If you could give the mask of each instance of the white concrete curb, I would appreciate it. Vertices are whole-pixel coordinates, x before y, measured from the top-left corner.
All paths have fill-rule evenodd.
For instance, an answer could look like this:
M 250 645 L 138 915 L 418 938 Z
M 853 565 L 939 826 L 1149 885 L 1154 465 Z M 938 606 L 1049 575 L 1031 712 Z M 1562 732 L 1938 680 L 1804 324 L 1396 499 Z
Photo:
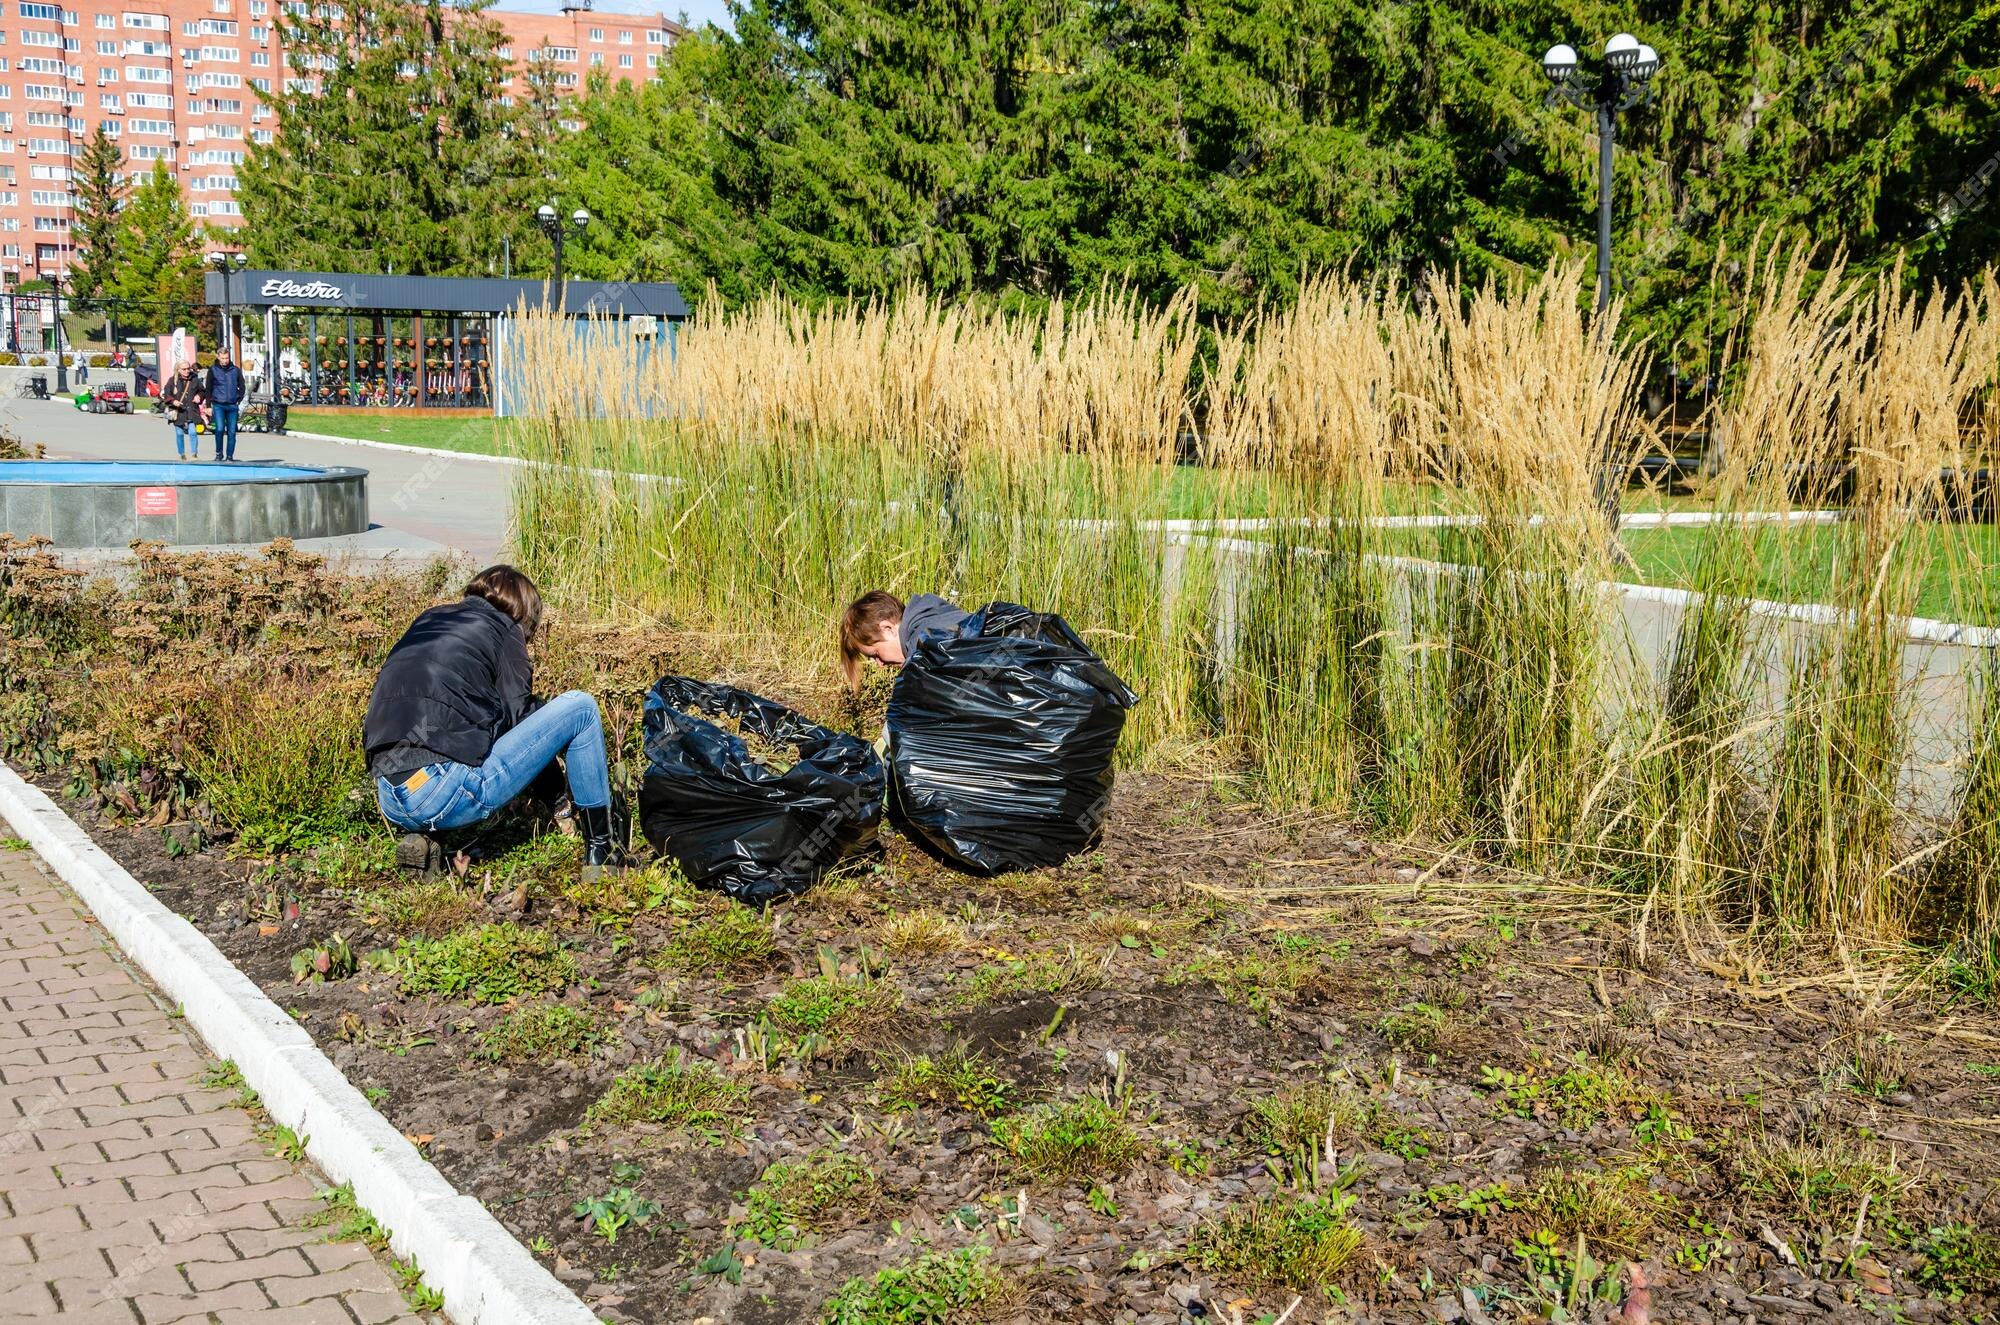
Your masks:
M 304 431 L 288 427 L 284 434 L 259 434 L 274 436 L 282 436 L 454 459 L 463 459 L 517 466 L 524 466 L 532 463 L 517 457 L 480 452 L 462 451 Z
M 336 1182 L 352 1183 L 356 1200 L 388 1229 L 395 1252 L 420 1264 L 426 1283 L 443 1294 L 448 1316 L 459 1325 L 596 1325 L 597 1317 L 511 1236 L 480 1202 L 454 1189 L 324 1056 L 304 1031 L 188 922 L 165 907 L 38 789 L 0 762 L 0 814 L 76 892 L 123 951 L 185 1010 L 186 1019 L 215 1052 L 234 1061 L 273 1119 L 307 1138 L 307 1154 Z
M 453 459 L 467 459 L 530 468 L 555 467 L 546 462 L 525 460 L 519 457 L 451 450 L 288 429 L 282 436 Z M 601 478 L 624 479 L 634 482 L 678 485 L 680 480 L 669 476 L 635 473 L 597 468 L 586 468 L 577 471 Z

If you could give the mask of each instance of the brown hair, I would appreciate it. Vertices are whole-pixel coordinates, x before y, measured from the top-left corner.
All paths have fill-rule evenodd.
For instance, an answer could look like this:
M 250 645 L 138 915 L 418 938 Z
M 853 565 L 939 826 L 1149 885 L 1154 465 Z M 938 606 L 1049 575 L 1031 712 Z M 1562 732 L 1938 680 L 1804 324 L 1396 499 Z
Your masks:
M 543 613 L 543 602 L 538 589 L 530 578 L 510 565 L 502 564 L 489 567 L 477 574 L 466 586 L 463 596 L 483 598 L 520 624 L 527 640 L 532 642 L 538 632 Z
M 861 682 L 862 646 L 875 643 L 880 637 L 883 627 L 899 624 L 904 612 L 904 601 L 885 590 L 874 590 L 863 595 L 849 604 L 842 616 L 839 629 L 839 648 L 842 670 L 851 689 L 859 690 Z

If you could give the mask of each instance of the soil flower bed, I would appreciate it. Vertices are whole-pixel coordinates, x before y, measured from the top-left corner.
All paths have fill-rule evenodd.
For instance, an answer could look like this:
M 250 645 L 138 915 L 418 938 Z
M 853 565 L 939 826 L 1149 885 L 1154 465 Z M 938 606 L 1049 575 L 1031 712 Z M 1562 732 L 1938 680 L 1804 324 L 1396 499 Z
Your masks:
M 950 871 L 896 835 L 795 902 L 760 912 L 690 888 L 663 864 L 582 888 L 573 837 L 519 820 L 469 844 L 461 874 L 424 883 L 398 878 L 339 731 L 400 621 L 450 580 L 347 580 L 281 548 L 257 560 L 150 558 L 126 589 L 86 585 L 43 555 L 13 552 L 0 581 L 0 722 L 8 759 L 52 789 L 110 852 L 266 988 L 460 1189 L 478 1197 L 608 1321 L 1259 1321 L 1317 1321 L 1975 1319 L 2000 1310 L 1994 1119 L 2000 1107 L 2000 1025 L 1987 990 L 1859 957 L 1843 971 L 1809 951 L 1774 956 L 1722 934 L 1683 933 L 1595 881 L 1530 878 L 1446 853 L 1369 840 L 1335 818 L 1260 808 L 1233 778 L 1125 775 L 1100 849 L 1057 870 L 980 880 Z M 659 673 L 718 674 L 718 650 L 658 624 L 616 629 L 556 621 L 540 663 L 551 681 L 603 695 L 621 780 L 631 783 L 639 697 Z M 835 693 L 736 665 L 732 678 L 833 725 L 866 725 Z

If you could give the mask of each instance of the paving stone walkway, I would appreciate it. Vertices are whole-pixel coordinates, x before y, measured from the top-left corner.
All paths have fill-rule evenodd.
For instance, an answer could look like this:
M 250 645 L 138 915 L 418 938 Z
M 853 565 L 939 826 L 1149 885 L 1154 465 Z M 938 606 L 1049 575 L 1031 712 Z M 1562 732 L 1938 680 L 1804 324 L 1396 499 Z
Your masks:
M 0 848 L 0 1322 L 79 1322 L 342 1325 L 414 1321 L 388 1270 L 361 1244 L 324 1242 L 324 1230 L 298 1228 L 300 1217 L 318 1207 L 311 1175 L 270 1155 L 233 1093 L 199 1084 L 212 1063 L 185 1024 L 175 1019 L 84 913 L 74 896 L 29 852 Z

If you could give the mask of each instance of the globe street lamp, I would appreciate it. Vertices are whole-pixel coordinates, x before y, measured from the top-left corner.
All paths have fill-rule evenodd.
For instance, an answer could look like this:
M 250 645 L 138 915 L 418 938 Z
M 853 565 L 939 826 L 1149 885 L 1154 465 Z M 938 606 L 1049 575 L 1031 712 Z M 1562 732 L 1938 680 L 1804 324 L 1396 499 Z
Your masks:
M 536 210 L 536 220 L 540 229 L 549 236 L 552 243 L 554 259 L 553 281 L 555 286 L 557 306 L 561 310 L 564 300 L 563 264 L 566 236 L 570 232 L 580 235 L 592 219 L 585 209 L 579 208 L 564 222 L 553 203 L 544 203 Z
M 1560 97 L 1597 115 L 1599 138 L 1598 261 L 1598 306 L 1603 309 L 1611 299 L 1612 196 L 1613 160 L 1617 113 L 1643 103 L 1650 95 L 1651 81 L 1663 62 L 1655 51 L 1628 33 L 1619 33 L 1606 41 L 1602 58 L 1594 69 L 1582 71 L 1577 51 L 1568 44 L 1553 45 L 1542 58 L 1543 69 Z
M 208 254 L 208 262 L 220 272 L 222 280 L 223 300 L 223 313 L 221 347 L 234 353 L 230 283 L 232 262 L 235 270 L 240 271 L 247 267 L 248 262 L 247 255 L 239 252 L 232 255 L 218 251 Z

